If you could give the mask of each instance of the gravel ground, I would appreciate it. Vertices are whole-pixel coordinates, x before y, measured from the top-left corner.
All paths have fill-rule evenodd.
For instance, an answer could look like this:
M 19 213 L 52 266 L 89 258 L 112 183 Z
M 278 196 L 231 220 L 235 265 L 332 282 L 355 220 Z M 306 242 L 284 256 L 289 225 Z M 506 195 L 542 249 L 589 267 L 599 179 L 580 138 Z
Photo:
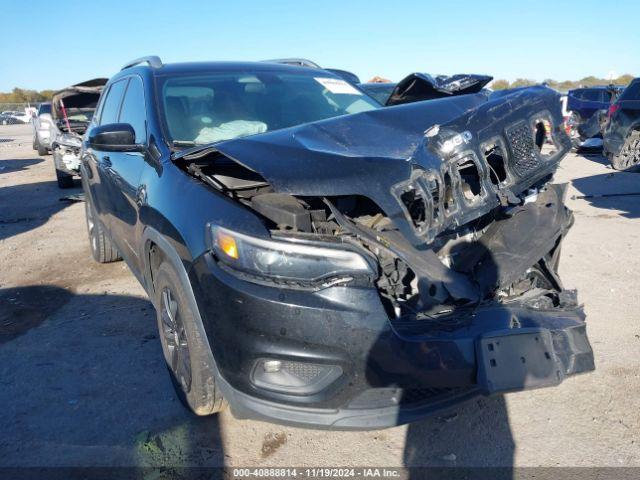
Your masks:
M 576 223 L 564 244 L 561 272 L 566 287 L 578 289 L 588 315 L 588 332 L 595 352 L 597 369 L 594 373 L 568 379 L 559 387 L 472 401 L 445 418 L 431 418 L 412 425 L 371 432 L 328 432 L 283 427 L 261 422 L 236 420 L 227 412 L 212 418 L 195 418 L 186 412 L 176 398 L 163 362 L 153 308 L 138 283 L 122 262 L 101 266 L 91 261 L 86 234 L 83 204 L 59 200 L 80 188 L 64 191 L 57 188 L 51 156 L 40 158 L 31 148 L 30 126 L 0 126 L 0 406 L 0 466 L 216 466 L 367 466 L 640 466 L 640 291 L 639 287 L 640 201 L 635 197 L 568 199 L 569 206 L 575 211 Z M 570 195 L 640 191 L 640 175 L 612 172 L 602 157 L 569 154 L 562 164 L 556 179 L 571 183 Z

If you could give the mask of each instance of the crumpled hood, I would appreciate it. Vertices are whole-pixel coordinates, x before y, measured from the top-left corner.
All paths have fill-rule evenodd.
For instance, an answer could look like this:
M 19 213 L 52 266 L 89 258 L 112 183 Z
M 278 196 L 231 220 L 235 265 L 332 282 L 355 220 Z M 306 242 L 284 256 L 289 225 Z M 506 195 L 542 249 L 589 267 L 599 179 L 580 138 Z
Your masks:
M 174 159 L 216 151 L 261 175 L 277 192 L 301 196 L 326 196 L 361 195 L 373 200 L 398 227 L 409 241 L 417 246 L 426 243 L 412 228 L 405 209 L 394 193 L 396 186 L 426 171 L 438 172 L 442 176 L 451 163 L 447 160 L 463 153 L 475 155 L 488 192 L 493 191 L 488 178 L 489 167 L 482 164 L 481 144 L 489 139 L 502 138 L 505 145 L 509 143 L 505 130 L 515 124 L 525 122 L 525 129 L 537 112 L 546 112 L 555 126 L 553 131 L 558 135 L 565 135 L 559 128 L 561 124 L 560 102 L 556 93 L 546 87 L 531 87 L 491 100 L 484 94 L 464 95 L 379 109 L 325 120 L 186 150 L 175 155 Z M 525 179 L 514 176 L 513 189 L 524 182 L 528 188 L 533 180 L 555 170 L 557 163 L 567 150 L 567 142 L 553 160 L 539 161 Z M 460 209 L 466 222 L 472 216 L 479 216 L 498 204 L 498 196 L 494 193 L 474 207 Z M 465 132 L 463 141 L 445 154 L 440 149 L 444 143 Z M 526 155 L 534 156 L 533 143 L 525 141 Z
M 215 149 L 245 166 L 259 173 L 279 192 L 297 195 L 341 195 L 354 194 L 369 195 L 373 189 L 382 186 L 388 192 L 387 184 L 405 180 L 409 176 L 411 169 L 411 158 L 424 139 L 424 130 L 435 124 L 443 124 L 478 106 L 486 100 L 480 95 L 429 102 L 429 106 L 422 104 L 413 104 L 390 108 L 383 108 L 357 114 L 342 116 L 289 128 L 222 142 L 215 144 Z
M 396 86 L 385 104 L 389 106 L 460 95 L 478 93 L 494 78 L 488 75 L 466 74 L 458 74 L 450 76 L 444 76 L 442 75 L 434 77 L 425 73 L 412 73 L 400 81 Z

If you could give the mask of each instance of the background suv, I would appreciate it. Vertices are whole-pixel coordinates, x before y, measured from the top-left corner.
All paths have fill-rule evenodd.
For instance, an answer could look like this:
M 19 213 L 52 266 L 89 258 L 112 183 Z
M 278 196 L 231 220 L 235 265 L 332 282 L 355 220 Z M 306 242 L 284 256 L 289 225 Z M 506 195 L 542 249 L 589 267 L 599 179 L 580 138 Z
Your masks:
M 611 105 L 608 111 L 608 117 L 603 136 L 604 152 L 614 168 L 620 170 L 638 169 L 640 162 L 640 78 L 635 78 L 622 93 L 615 103 Z

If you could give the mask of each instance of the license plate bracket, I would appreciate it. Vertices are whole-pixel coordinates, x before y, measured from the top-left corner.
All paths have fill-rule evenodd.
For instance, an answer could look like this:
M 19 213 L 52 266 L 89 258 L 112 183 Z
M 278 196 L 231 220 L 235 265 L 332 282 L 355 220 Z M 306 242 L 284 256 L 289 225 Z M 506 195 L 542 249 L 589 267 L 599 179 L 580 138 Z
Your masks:
M 485 393 L 490 394 L 538 388 L 557 385 L 564 379 L 564 371 L 561 364 L 556 356 L 550 331 L 546 329 L 520 329 L 513 330 L 490 332 L 478 338 L 476 344 L 476 355 L 478 363 L 477 381 L 480 387 Z

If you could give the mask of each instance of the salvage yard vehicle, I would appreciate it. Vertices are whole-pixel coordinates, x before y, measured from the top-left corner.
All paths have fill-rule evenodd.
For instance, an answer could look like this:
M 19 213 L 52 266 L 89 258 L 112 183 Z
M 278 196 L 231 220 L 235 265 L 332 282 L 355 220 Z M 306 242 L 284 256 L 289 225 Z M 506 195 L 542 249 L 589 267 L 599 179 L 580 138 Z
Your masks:
M 33 149 L 38 151 L 38 154 L 42 156 L 47 155 L 51 142 L 52 119 L 51 116 L 51 102 L 44 102 L 39 105 L 32 122 L 33 132 Z
M 568 376 L 594 370 L 593 354 L 586 333 L 585 316 L 574 291 L 564 289 L 557 273 L 561 244 L 574 219 L 564 203 L 565 187 L 550 182 L 570 143 L 562 128 L 558 94 L 544 87 L 524 88 L 493 100 L 482 94 L 469 94 L 384 108 L 357 88 L 328 71 L 271 63 L 205 63 L 163 64 L 157 56 L 132 61 L 110 80 L 84 140 L 81 167 L 91 254 L 99 263 L 124 259 L 154 303 L 164 357 L 179 398 L 198 416 L 219 412 L 228 402 L 234 415 L 296 425 L 340 429 L 382 428 L 411 422 L 478 396 L 558 385 Z M 553 150 L 543 150 L 539 134 L 543 123 L 549 124 Z
M 640 170 L 640 78 L 636 78 L 629 85 L 609 108 L 603 136 L 604 152 L 613 167 L 618 170 Z
M 31 117 L 26 112 L 14 111 L 4 111 L 0 113 L 0 124 L 4 125 L 17 124 L 24 124 L 29 122 Z
M 602 148 L 602 131 L 609 107 L 622 91 L 623 87 L 612 85 L 573 89 L 567 93 L 567 108 L 571 113 L 565 123 L 574 148 Z
M 57 181 L 59 188 L 69 188 L 73 186 L 73 177 L 79 175 L 80 153 L 82 145 L 82 136 L 85 132 L 94 114 L 102 90 L 108 79 L 97 78 L 70 86 L 55 93 L 52 98 L 50 130 L 50 148 L 52 152 Z

